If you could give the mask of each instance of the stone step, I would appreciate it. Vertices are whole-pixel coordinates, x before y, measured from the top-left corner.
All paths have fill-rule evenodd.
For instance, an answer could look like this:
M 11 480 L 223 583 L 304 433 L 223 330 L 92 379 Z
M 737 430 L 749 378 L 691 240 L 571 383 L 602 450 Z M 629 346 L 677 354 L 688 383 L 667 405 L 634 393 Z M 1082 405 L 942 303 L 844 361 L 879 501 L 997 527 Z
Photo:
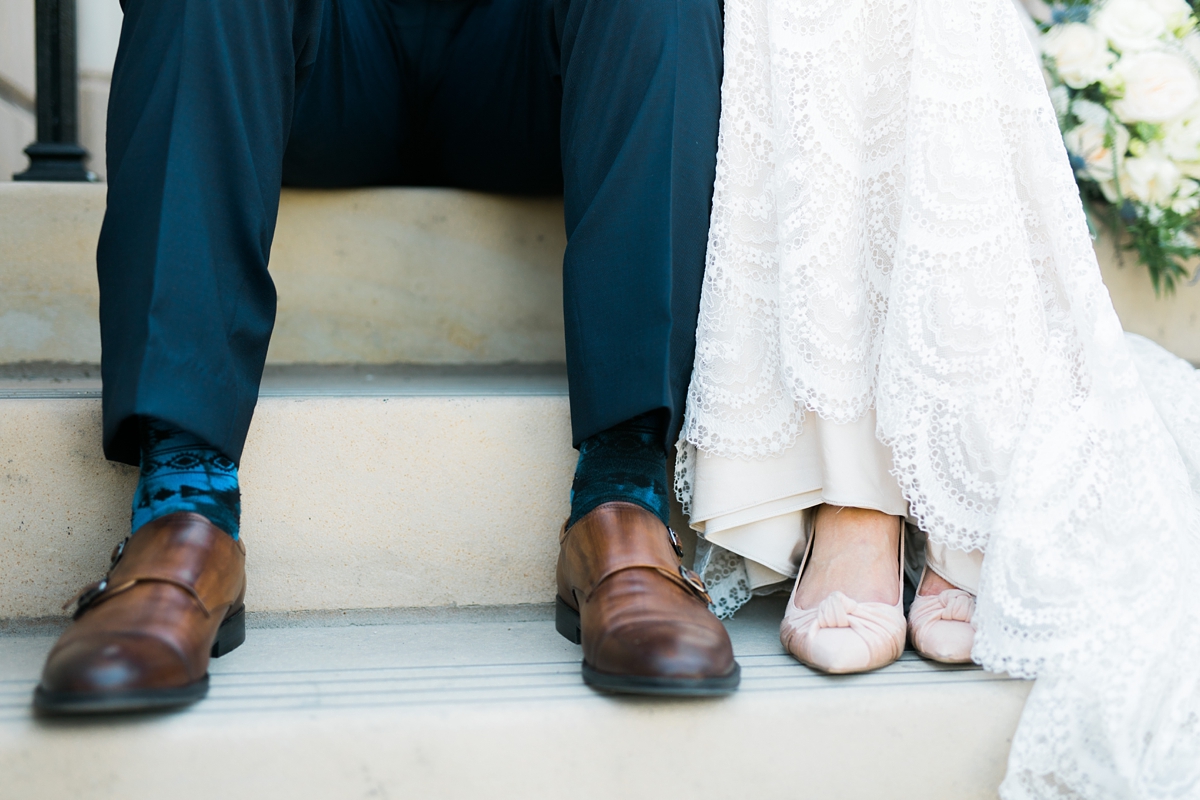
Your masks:
M 440 363 L 444 364 L 557 363 L 564 361 L 561 264 L 565 238 L 561 200 L 502 197 L 445 189 L 366 189 L 327 191 L 284 190 L 270 264 L 279 297 L 278 316 L 268 355 L 269 363 Z M 95 252 L 107 194 L 104 185 L 0 183 L 0 364 L 26 362 L 98 363 L 100 357 Z
M 565 372 L 559 367 L 357 367 L 269 367 L 242 463 L 243 535 L 248 547 L 249 607 L 258 611 L 288 612 L 304 610 L 542 603 L 552 600 L 557 534 L 565 516 L 573 466 Z M 84 368 L 36 377 L 10 375 L 0 380 L 0 587 L 0 619 L 62 616 L 61 603 L 106 571 L 110 549 L 127 534 L 136 469 L 105 461 L 100 447 L 100 382 Z
M 560 363 L 564 360 L 561 259 L 566 244 L 560 200 L 510 198 L 446 189 L 378 188 L 328 191 L 287 190 L 283 192 L 270 266 L 280 295 L 278 318 L 268 356 L 269 363 L 416 363 L 429 364 Z M 26 362 L 98 363 L 100 355 L 94 253 L 106 199 L 103 185 L 0 183 L 0 364 Z M 1182 357 L 1200 364 L 1200 285 L 1181 286 L 1174 297 L 1156 298 L 1144 268 L 1103 234 L 1097 242 L 1097 255 L 1125 329 L 1150 337 Z
M 1030 684 L 976 669 L 935 666 L 911 655 L 877 673 L 833 678 L 811 672 L 783 653 L 776 636 L 783 598 L 755 599 L 728 625 L 743 669 L 742 690 L 727 699 L 690 701 L 623 699 L 596 695 L 579 681 L 580 650 L 555 634 L 549 606 L 442 612 L 389 612 L 291 617 L 252 615 L 246 645 L 213 663 L 210 698 L 181 713 L 79 721 L 39 720 L 30 715 L 29 698 L 54 633 L 42 630 L 0 636 L 0 772 L 5 800 L 68 797 L 108 800 L 308 798 L 626 798 L 768 798 L 975 800 L 997 797 L 1010 742 Z

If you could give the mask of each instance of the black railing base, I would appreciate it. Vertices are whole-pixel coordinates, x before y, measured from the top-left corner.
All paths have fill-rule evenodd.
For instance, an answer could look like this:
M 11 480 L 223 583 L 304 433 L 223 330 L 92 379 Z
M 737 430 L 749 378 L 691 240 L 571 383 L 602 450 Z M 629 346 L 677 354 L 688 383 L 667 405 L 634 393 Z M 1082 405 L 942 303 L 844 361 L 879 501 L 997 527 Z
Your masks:
M 36 0 L 35 11 L 37 141 L 24 150 L 30 159 L 30 166 L 26 171 L 13 176 L 15 181 L 92 181 L 97 178 L 84 165 L 89 154 L 78 144 L 78 83 L 76 21 L 76 0 Z
M 87 150 L 75 143 L 63 143 L 38 142 L 28 146 L 24 151 L 30 160 L 30 166 L 26 171 L 13 175 L 14 181 L 68 181 L 89 182 L 96 181 L 96 175 L 85 167 L 84 163 L 88 157 Z

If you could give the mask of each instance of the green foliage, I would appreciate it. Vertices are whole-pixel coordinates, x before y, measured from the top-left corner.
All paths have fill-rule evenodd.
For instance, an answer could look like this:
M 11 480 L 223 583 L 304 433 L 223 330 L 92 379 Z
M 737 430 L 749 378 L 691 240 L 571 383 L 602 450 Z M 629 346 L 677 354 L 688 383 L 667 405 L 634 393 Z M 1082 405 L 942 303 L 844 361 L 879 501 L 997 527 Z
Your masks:
M 1143 122 L 1136 122 L 1132 128 L 1132 132 L 1135 137 L 1145 142 L 1151 142 L 1161 138 L 1162 134 L 1161 126 L 1154 124 Z
M 1194 215 L 1184 216 L 1170 210 L 1152 209 L 1158 213 L 1151 215 L 1143 207 L 1134 222 L 1123 224 L 1131 239 L 1124 249 L 1137 251 L 1139 259 L 1148 269 L 1156 294 L 1173 294 L 1178 283 L 1190 278 L 1186 265 L 1187 260 L 1200 256 L 1200 249 L 1196 245 L 1193 236 L 1198 226 Z M 1151 217 L 1160 215 L 1161 219 L 1152 223 Z
M 1090 225 L 1095 219 L 1113 231 L 1123 250 L 1136 253 L 1139 262 L 1146 267 L 1157 296 L 1172 295 L 1179 284 L 1188 282 L 1190 277 L 1187 267 L 1188 260 L 1200 257 L 1200 249 L 1195 238 L 1200 231 L 1200 220 L 1194 215 L 1182 215 L 1168 209 L 1150 208 L 1127 200 L 1119 210 L 1108 202 L 1094 183 L 1081 181 L 1080 185 Z

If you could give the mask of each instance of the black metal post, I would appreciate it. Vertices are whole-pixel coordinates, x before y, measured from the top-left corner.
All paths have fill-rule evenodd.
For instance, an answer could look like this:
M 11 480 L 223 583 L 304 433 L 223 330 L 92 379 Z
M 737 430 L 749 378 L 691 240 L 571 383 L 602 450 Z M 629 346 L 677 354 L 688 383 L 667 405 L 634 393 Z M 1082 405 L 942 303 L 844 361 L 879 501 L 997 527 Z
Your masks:
M 15 181 L 93 181 L 96 176 L 84 167 L 89 154 L 78 142 L 78 79 L 75 0 L 36 0 L 36 87 L 37 141 L 24 150 L 30 160 L 30 169 L 13 176 Z

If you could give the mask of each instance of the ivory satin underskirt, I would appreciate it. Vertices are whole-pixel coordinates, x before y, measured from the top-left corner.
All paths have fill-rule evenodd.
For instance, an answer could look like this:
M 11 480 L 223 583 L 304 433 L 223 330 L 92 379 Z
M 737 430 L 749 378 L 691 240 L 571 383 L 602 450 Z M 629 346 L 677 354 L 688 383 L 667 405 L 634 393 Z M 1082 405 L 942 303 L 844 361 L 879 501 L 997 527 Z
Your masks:
M 908 504 L 894 475 L 891 450 L 877 439 L 875 414 L 873 408 L 854 422 L 839 425 L 812 413 L 805 414 L 802 431 L 794 445 L 776 456 L 760 460 L 726 458 L 698 450 L 694 464 L 690 525 L 702 539 L 700 571 L 711 584 L 729 580 L 728 571 L 739 569 L 731 555 L 740 556 L 745 585 L 740 599 L 725 598 L 725 615 L 730 614 L 750 596 L 786 589 L 795 577 L 806 546 L 810 515 L 816 506 L 824 504 L 872 509 L 891 515 L 908 517 Z M 953 550 L 943 545 L 929 545 L 910 518 L 907 568 L 914 584 L 919 578 L 922 561 L 948 581 L 972 593 L 977 593 L 983 552 Z M 728 594 L 717 587 L 717 595 Z

